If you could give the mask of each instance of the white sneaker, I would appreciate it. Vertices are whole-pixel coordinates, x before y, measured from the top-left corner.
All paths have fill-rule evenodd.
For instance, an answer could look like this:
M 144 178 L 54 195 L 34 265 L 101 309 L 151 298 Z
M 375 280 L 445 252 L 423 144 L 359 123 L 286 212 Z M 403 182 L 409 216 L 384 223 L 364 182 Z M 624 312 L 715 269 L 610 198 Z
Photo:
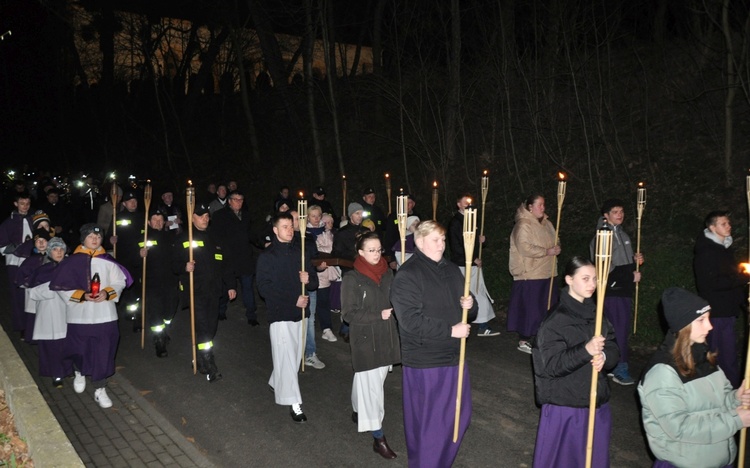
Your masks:
M 320 361 L 315 353 L 305 358 L 305 364 L 312 367 L 316 369 L 321 369 L 325 368 L 325 364 L 321 361 Z
M 111 400 L 108 396 L 105 388 L 99 388 L 95 390 L 94 398 L 101 408 L 110 408 L 113 404 Z
M 86 385 L 86 378 L 80 372 L 76 371 L 75 370 L 75 375 L 73 383 L 74 391 L 79 394 L 84 392 Z
M 330 342 L 336 342 L 337 340 L 336 336 L 334 334 L 330 328 L 328 328 L 323 331 L 322 335 L 322 339 L 323 339 Z

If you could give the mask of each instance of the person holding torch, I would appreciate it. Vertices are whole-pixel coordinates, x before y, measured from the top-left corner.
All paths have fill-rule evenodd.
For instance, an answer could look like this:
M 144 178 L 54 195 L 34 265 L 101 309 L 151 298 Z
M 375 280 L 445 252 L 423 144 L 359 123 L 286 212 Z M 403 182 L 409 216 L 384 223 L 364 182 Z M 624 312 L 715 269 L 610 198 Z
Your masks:
M 535 449 L 533 466 L 571 466 L 580 467 L 585 466 L 590 396 L 588 391 L 591 384 L 592 369 L 598 373 L 615 367 L 620 356 L 612 325 L 605 319 L 602 324 L 602 335 L 594 336 L 596 313 L 596 304 L 592 297 L 596 289 L 596 270 L 591 261 L 583 257 L 575 256 L 566 265 L 564 278 L 566 285 L 561 291 L 559 303 L 540 325 L 532 351 L 537 404 L 542 405 Z M 599 375 L 596 383 L 595 426 L 592 467 L 609 467 L 609 443 L 612 425 L 612 415 L 608 404 L 610 393 L 608 382 L 604 375 Z
M 698 294 L 712 306 L 711 321 L 714 329 L 708 336 L 708 344 L 710 351 L 718 353 L 718 364 L 734 387 L 740 384 L 740 372 L 736 342 L 735 323 L 738 315 L 745 311 L 746 303 L 745 293 L 749 277 L 741 272 L 736 262 L 733 244 L 731 220 L 727 211 L 712 211 L 706 217 L 704 222 L 705 228 L 698 236 L 695 243 L 693 265 Z
M 391 303 L 398 321 L 403 369 L 403 383 L 404 429 L 410 466 L 448 467 L 453 464 L 470 421 L 472 410 L 468 364 L 464 368 L 458 439 L 454 444 L 453 439 L 461 339 L 469 336 L 471 325 L 462 321 L 463 309 L 468 309 L 468 323 L 476 318 L 478 308 L 472 295 L 463 297 L 465 279 L 458 266 L 443 257 L 446 243 L 444 227 L 435 221 L 430 220 L 419 223 L 414 235 L 417 248 L 413 257 L 402 265 L 391 286 Z

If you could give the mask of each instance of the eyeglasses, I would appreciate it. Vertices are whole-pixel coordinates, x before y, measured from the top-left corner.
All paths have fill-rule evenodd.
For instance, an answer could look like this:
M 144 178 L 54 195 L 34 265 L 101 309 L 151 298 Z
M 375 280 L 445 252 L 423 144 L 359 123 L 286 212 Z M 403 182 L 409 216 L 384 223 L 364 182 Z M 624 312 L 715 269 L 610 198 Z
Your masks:
M 382 249 L 368 249 L 363 251 L 372 254 L 376 253 L 380 253 L 380 254 L 384 253 L 384 250 Z
M 240 202 L 244 201 L 244 198 L 240 198 L 234 197 L 236 198 L 231 198 L 228 200 L 233 201 Z

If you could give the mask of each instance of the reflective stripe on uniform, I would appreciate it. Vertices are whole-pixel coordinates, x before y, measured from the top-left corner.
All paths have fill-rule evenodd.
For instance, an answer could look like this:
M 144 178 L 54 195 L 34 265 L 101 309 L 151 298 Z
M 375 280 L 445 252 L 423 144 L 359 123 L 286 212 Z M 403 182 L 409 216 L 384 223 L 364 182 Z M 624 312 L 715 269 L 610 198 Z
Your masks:
M 223 255 L 221 254 L 215 254 L 214 256 L 216 260 L 222 261 L 223 259 Z
M 166 327 L 162 325 L 151 326 L 151 331 L 158 333 L 162 332 Z
M 151 247 L 159 244 L 155 240 L 153 241 L 150 240 L 146 242 L 145 246 L 147 247 Z M 144 247 L 144 243 L 143 242 L 139 242 L 138 245 L 142 248 Z
M 127 219 L 120 219 L 122 220 L 117 220 L 116 223 L 117 226 L 126 226 L 132 224 L 132 221 Z
M 193 247 L 202 247 L 204 246 L 204 242 L 203 241 L 199 241 L 193 240 Z M 189 241 L 187 241 L 183 242 L 183 248 L 188 248 L 190 244 L 189 245 Z
M 213 345 L 212 341 L 208 341 L 210 342 L 201 343 L 197 345 L 198 350 L 210 350 L 213 346 Z

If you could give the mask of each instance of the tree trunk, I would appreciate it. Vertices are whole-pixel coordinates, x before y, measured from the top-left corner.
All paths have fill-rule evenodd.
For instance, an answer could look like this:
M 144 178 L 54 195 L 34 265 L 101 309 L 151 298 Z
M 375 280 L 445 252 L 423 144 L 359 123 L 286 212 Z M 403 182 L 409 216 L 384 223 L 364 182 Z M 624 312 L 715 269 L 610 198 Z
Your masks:
M 724 143 L 724 160 L 725 182 L 727 187 L 731 187 L 732 181 L 733 135 L 733 104 L 737 90 L 737 76 L 735 68 L 731 27 L 729 23 L 729 0 L 723 0 L 722 9 L 722 25 L 726 46 L 726 60 L 727 92 L 724 105 L 725 122 Z
M 461 95 L 461 85 L 460 78 L 461 66 L 460 62 L 461 58 L 461 26 L 460 17 L 459 0 L 451 0 L 451 22 L 450 43 L 447 60 L 449 79 L 449 91 L 447 99 L 446 110 L 444 145 L 445 156 L 448 161 L 453 161 L 455 156 L 457 133 L 457 126 Z
M 330 54 L 326 54 L 326 72 L 331 110 L 334 128 L 334 138 L 340 174 L 346 174 L 345 169 L 340 140 L 340 135 L 338 117 L 336 94 L 335 93 L 333 76 L 336 76 L 336 66 L 335 62 L 331 62 L 331 58 Z M 321 12 L 324 46 L 325 50 L 331 50 L 330 45 L 330 40 L 328 33 L 331 29 L 327 22 L 326 11 Z M 333 57 L 335 61 L 335 53 Z
M 303 60 L 305 80 L 305 88 L 307 96 L 307 101 L 308 113 L 312 135 L 314 156 L 318 173 L 318 179 L 320 184 L 325 184 L 325 168 L 321 153 L 320 144 L 319 131 L 315 109 L 315 83 L 312 71 L 313 53 L 316 29 L 313 18 L 313 9 L 315 0 L 307 0 L 305 3 L 306 25 L 303 52 Z
M 260 153 L 253 115 L 251 109 L 249 99 L 249 90 L 242 52 L 242 48 L 240 43 L 241 38 L 236 29 L 232 27 L 231 31 L 234 53 L 239 75 L 241 100 L 246 120 L 247 126 L 248 137 L 250 141 L 250 145 L 251 159 L 256 166 L 260 164 Z

